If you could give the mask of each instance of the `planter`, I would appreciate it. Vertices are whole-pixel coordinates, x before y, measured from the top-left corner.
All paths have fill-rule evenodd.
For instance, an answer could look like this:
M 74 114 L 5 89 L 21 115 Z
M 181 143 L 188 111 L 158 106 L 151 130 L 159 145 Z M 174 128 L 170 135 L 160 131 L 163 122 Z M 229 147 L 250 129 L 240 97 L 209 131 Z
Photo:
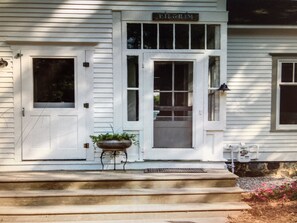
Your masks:
M 97 142 L 97 146 L 103 150 L 105 151 L 109 150 L 114 151 L 121 151 L 125 150 L 131 146 L 132 145 L 132 141 L 130 140 L 104 140 L 106 141 L 101 141 Z

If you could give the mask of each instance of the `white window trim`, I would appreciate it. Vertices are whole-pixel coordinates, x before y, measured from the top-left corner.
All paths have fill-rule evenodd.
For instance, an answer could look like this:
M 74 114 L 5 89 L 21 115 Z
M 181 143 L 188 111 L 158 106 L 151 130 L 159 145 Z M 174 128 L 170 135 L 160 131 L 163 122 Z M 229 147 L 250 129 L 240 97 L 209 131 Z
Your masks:
M 282 83 L 281 80 L 281 65 L 284 63 L 297 63 L 297 56 L 296 59 L 278 59 L 277 62 L 277 71 L 276 96 L 276 130 L 297 130 L 297 124 L 280 124 L 280 86 L 283 85 L 287 85 L 285 86 L 291 85 L 292 87 L 292 85 L 297 87 L 297 82 L 293 83 Z

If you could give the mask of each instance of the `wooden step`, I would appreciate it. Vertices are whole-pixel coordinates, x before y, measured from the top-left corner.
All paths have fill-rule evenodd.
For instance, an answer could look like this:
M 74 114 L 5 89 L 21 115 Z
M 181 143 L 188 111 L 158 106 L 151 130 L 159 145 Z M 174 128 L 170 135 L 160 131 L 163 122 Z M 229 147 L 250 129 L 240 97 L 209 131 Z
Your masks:
M 152 219 L 124 220 L 104 220 L 84 221 L 79 221 L 79 223 L 227 223 L 228 221 L 226 217 L 202 217 L 198 218 L 186 218 L 176 219 L 171 218 L 165 219 Z M 69 223 L 69 221 L 60 221 L 58 222 L 54 222 L 57 223 Z M 41 221 L 38 223 L 42 223 Z M 34 222 L 37 223 L 39 222 Z
M 109 220 L 130 220 L 153 219 L 165 219 L 167 218 L 174 219 L 204 217 L 225 217 L 235 212 L 249 208 L 249 206 L 241 202 L 219 202 L 217 203 L 180 204 L 157 204 L 135 205 L 76 205 L 54 206 L 26 206 L 22 207 L 8 206 L 0 206 L 0 221 L 5 222 L 43 222 L 72 221 L 78 221 Z
M 144 223 L 146 219 L 151 223 L 175 223 L 188 222 L 183 219 L 191 219 L 190 223 L 220 223 L 217 217 L 225 217 L 231 214 L 233 215 L 241 210 L 249 208 L 245 203 L 240 202 L 240 196 L 243 191 L 235 186 L 237 176 L 225 170 L 212 170 L 202 173 L 167 173 L 145 174 L 141 171 L 116 171 L 65 171 L 0 173 L 0 222 L 75 222 L 130 223 Z
M 140 171 L 115 172 L 111 171 L 68 171 L 30 172 L 0 173 L 0 190 L 43 190 L 86 189 L 97 189 L 136 188 L 190 188 L 213 187 L 234 187 L 236 176 L 233 174 L 225 170 L 207 170 L 207 173 L 192 173 L 168 174 L 160 173 L 154 174 L 144 173 Z
M 99 204 L 103 205 L 118 204 L 155 204 L 160 203 L 164 204 L 185 203 L 196 203 L 200 202 L 207 203 L 207 202 L 240 201 L 242 190 L 235 187 L 219 187 L 217 188 L 189 188 L 143 189 L 96 189 L 74 190 L 54 190 L 8 191 L 0 191 L 0 204 L 3 205 L 13 206 L 14 205 L 18 206 L 29 205 L 31 206 L 36 205 L 70 205 L 75 204 L 88 205 Z

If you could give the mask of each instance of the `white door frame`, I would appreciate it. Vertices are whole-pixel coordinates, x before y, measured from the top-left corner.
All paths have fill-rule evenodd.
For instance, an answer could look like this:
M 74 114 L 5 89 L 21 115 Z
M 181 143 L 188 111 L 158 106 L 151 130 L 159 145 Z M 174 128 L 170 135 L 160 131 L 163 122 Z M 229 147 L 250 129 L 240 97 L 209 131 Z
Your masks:
M 205 86 L 204 85 L 204 78 L 207 77 L 206 70 L 207 72 L 207 60 L 202 54 L 180 53 L 144 53 L 144 80 L 143 89 L 144 109 L 143 113 L 145 118 L 144 119 L 144 160 L 201 160 L 203 153 L 202 149 L 203 141 L 204 120 L 203 116 L 204 94 L 203 96 Z M 153 148 L 153 93 L 154 61 L 180 61 L 193 62 L 193 148 L 169 148 L 163 149 Z
M 84 75 L 81 77 L 85 80 L 81 83 L 78 82 L 84 95 L 81 97 L 77 97 L 77 91 L 75 94 L 76 99 L 81 98 L 81 99 L 75 103 L 89 103 L 89 109 L 86 109 L 84 113 L 85 119 L 85 123 L 83 129 L 82 141 L 91 145 L 92 145 L 89 135 L 93 133 L 93 98 L 92 94 L 93 84 L 93 72 L 92 68 L 93 66 L 92 61 L 93 51 L 85 47 L 66 47 L 58 46 L 60 47 L 52 46 L 50 48 L 47 46 L 12 46 L 14 54 L 14 77 L 15 75 L 14 84 L 14 96 L 15 102 L 14 100 L 15 127 L 16 125 L 15 134 L 16 161 L 20 163 L 22 162 L 22 112 L 21 114 L 22 106 L 22 91 L 23 93 L 22 84 L 22 77 L 21 75 L 22 59 L 16 55 L 24 56 L 22 54 L 29 52 L 41 57 L 46 56 L 52 57 L 59 56 L 70 56 L 81 55 L 81 62 L 89 61 L 91 65 L 87 68 L 79 68 L 80 71 L 83 71 Z M 90 160 L 94 160 L 94 154 L 93 147 L 91 146 L 86 152 L 86 161 Z M 51 161 L 54 163 L 65 163 L 64 161 L 60 161 Z M 77 65 L 82 66 L 82 63 Z M 80 163 L 82 161 L 76 161 Z

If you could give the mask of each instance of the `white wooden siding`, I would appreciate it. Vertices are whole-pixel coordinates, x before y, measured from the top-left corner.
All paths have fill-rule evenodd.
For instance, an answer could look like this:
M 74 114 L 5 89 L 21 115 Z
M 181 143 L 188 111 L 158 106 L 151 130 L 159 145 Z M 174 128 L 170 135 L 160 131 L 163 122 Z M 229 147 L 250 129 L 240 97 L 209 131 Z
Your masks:
M 253 30 L 229 29 L 228 44 L 228 66 L 227 70 L 228 78 L 228 85 L 231 91 L 227 93 L 227 128 L 224 138 L 226 144 L 236 144 L 243 142 L 250 144 L 260 144 L 260 160 L 268 161 L 281 160 L 285 161 L 297 160 L 297 132 L 270 132 L 271 116 L 271 92 L 272 70 L 272 59 L 269 53 L 297 53 L 297 35 L 296 30 Z
M 114 123 L 113 86 L 113 72 L 112 17 L 112 10 L 151 11 L 167 11 L 172 10 L 180 12 L 191 12 L 195 7 L 195 11 L 225 11 L 225 0 L 164 0 L 138 1 L 134 0 L 128 1 L 117 1 L 113 0 L 109 1 L 91 0 L 86 1 L 76 0 L 70 0 L 66 1 L 60 0 L 0 0 L 0 58 L 3 58 L 9 62 L 9 66 L 4 69 L 0 69 L 0 163 L 3 159 L 7 162 L 15 160 L 14 138 L 13 96 L 15 91 L 20 89 L 14 89 L 13 82 L 13 57 L 11 48 L 8 44 L 17 44 L 28 45 L 37 42 L 41 44 L 56 43 L 65 44 L 95 44 L 94 58 L 94 130 L 96 133 L 110 131 L 110 126 Z
M 8 67 L 0 69 L 0 163 L 5 162 L 13 161 L 15 152 L 14 145 L 14 123 L 13 90 L 14 92 L 13 83 L 13 78 L 12 57 L 12 53 L 10 47 L 0 42 L 0 58 L 2 58 L 8 62 Z

